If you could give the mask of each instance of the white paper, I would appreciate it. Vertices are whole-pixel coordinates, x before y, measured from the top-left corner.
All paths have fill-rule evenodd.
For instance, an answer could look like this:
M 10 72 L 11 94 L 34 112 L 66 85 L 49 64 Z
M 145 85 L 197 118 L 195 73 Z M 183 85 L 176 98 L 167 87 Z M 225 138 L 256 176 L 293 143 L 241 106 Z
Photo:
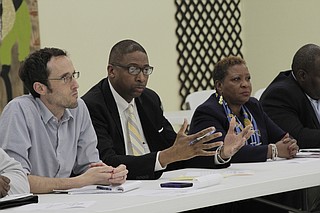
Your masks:
M 319 148 L 311 148 L 309 149 L 300 149 L 300 152 L 318 152 L 319 154 L 320 150 Z
M 298 153 L 297 153 L 296 157 L 299 158 L 320 158 L 320 153 L 308 152 L 300 152 Z
M 80 188 L 75 188 L 67 190 L 54 190 L 54 192 L 59 193 L 66 193 L 71 195 L 78 194 L 96 194 L 115 193 L 121 193 L 130 191 L 136 189 L 140 187 L 142 183 L 141 181 L 126 181 L 125 183 L 117 186 L 111 186 L 95 185 L 91 185 Z
M 54 203 L 36 204 L 31 204 L 15 208 L 16 211 L 32 211 L 32 212 L 36 211 L 55 210 L 67 209 L 74 208 L 86 208 L 94 204 L 97 201 L 85 201 L 81 202 L 72 202 Z
M 222 181 L 223 177 L 221 174 L 210 174 L 208 175 L 202 176 L 194 178 L 193 183 L 195 188 L 200 188 L 207 187 L 219 184 Z

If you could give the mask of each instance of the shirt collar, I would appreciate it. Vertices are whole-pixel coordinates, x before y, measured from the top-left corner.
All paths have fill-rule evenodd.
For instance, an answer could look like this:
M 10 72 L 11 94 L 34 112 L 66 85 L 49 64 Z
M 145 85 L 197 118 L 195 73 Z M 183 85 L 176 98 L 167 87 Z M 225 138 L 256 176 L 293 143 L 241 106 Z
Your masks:
M 135 103 L 134 99 L 135 101 L 134 97 L 130 103 L 129 103 L 121 96 L 119 94 L 113 87 L 109 79 L 108 78 L 109 87 L 110 85 L 111 92 L 117 104 L 118 110 L 122 112 L 123 112 L 127 109 L 130 104 L 134 107 L 135 107 Z
M 291 74 L 296 81 L 297 81 L 297 80 L 292 70 L 291 73 Z
M 35 98 L 36 101 L 38 105 L 40 114 L 44 122 L 47 123 L 52 119 L 57 119 L 52 113 L 45 105 L 41 100 L 40 98 Z M 68 120 L 69 118 L 73 118 L 73 117 L 69 109 L 65 109 L 64 115 L 62 117 L 61 121 Z

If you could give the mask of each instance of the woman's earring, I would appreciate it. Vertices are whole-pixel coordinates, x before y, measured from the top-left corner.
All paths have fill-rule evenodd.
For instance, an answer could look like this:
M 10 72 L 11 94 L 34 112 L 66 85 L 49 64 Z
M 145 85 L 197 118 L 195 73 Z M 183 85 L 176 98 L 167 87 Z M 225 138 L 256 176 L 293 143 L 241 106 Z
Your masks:
M 220 95 L 219 102 L 218 102 L 221 106 L 223 103 L 223 97 L 224 96 Z

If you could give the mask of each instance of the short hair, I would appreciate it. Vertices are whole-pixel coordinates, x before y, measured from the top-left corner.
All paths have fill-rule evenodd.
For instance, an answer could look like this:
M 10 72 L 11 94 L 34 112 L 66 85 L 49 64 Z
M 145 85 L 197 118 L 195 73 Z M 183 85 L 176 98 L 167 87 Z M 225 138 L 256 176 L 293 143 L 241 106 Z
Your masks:
M 298 70 L 302 69 L 306 71 L 307 72 L 313 71 L 315 68 L 315 61 L 320 55 L 320 48 L 318 45 L 312 44 L 307 44 L 303 46 L 302 46 L 294 55 L 291 67 L 294 74 L 297 74 Z
M 63 56 L 67 56 L 67 55 L 66 51 L 56 48 L 44 48 L 39 50 L 38 50 L 30 54 L 22 63 L 19 70 L 19 76 L 20 78 L 23 82 L 25 87 L 35 98 L 41 96 L 33 89 L 33 85 L 35 82 L 39 82 L 49 87 L 48 82 L 48 77 L 50 73 L 50 71 L 47 66 L 47 64 L 51 59 L 52 57 Z
M 219 61 L 215 66 L 213 72 L 213 79 L 214 83 L 219 80 L 219 81 L 223 81 L 226 75 L 229 68 L 235 65 L 239 65 L 243 64 L 246 65 L 246 63 L 242 58 L 235 56 L 229 56 Z
M 138 51 L 145 53 L 147 56 L 147 53 L 145 49 L 137 42 L 133 40 L 128 39 L 120 41 L 113 46 L 110 52 L 109 59 L 109 64 L 116 63 L 122 60 L 124 55 Z

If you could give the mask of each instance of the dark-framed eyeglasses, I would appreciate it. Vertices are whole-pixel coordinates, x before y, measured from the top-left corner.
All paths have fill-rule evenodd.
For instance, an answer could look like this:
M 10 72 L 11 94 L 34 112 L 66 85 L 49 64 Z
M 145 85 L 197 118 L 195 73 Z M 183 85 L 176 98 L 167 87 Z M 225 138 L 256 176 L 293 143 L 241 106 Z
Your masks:
M 80 75 L 80 72 L 76 71 L 75 70 L 72 74 L 68 74 L 60 78 L 49 78 L 46 80 L 63 80 L 66 84 L 71 82 L 73 78 L 76 79 L 78 79 Z
M 133 65 L 125 65 L 114 63 L 111 64 L 111 65 L 120 67 L 126 69 L 127 69 L 128 72 L 133 75 L 137 75 L 141 72 L 145 75 L 151 75 L 153 71 L 153 67 L 151 66 L 140 67 Z

